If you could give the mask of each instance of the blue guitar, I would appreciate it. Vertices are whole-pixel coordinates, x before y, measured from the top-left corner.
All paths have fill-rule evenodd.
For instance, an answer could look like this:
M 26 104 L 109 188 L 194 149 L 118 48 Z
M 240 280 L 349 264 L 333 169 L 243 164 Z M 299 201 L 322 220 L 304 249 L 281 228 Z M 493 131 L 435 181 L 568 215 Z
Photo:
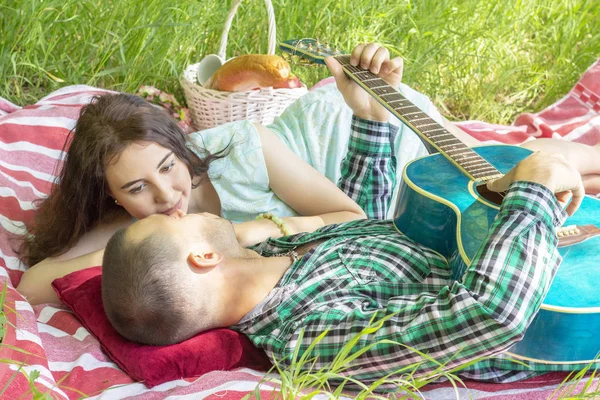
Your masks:
M 397 229 L 418 242 L 435 250 L 449 259 L 455 279 L 459 279 L 482 244 L 497 213 L 502 200 L 502 194 L 487 191 L 485 183 L 506 173 L 531 152 L 526 149 L 508 145 L 493 145 L 470 148 L 402 96 L 398 91 L 369 71 L 350 65 L 349 56 L 313 39 L 284 41 L 279 47 L 293 61 L 298 61 L 324 64 L 324 57 L 334 56 L 342 65 L 346 74 L 363 88 L 418 135 L 430 151 L 439 153 L 411 161 L 404 169 L 399 197 L 394 216 L 394 223 Z M 547 363 L 591 363 L 600 350 L 600 200 L 586 195 L 579 210 L 558 230 L 559 248 L 563 261 L 539 312 L 528 329 L 524 338 L 510 349 L 508 354 L 516 359 Z

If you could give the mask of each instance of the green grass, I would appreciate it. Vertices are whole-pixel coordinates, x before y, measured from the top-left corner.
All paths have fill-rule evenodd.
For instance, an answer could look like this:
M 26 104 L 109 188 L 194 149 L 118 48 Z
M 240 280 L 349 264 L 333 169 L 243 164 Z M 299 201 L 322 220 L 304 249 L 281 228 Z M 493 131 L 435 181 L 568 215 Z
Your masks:
M 318 395 L 325 398 L 336 399 L 343 395 L 344 390 L 352 390 L 352 394 L 346 394 L 345 397 L 351 397 L 358 400 L 375 399 L 410 399 L 422 397 L 420 390 L 430 383 L 442 378 L 449 380 L 454 388 L 466 387 L 460 378 L 456 375 L 460 370 L 486 358 L 480 358 L 456 368 L 450 368 L 438 362 L 426 354 L 397 342 L 382 340 L 359 349 L 354 348 L 361 338 L 375 333 L 391 315 L 376 320 L 374 315 L 370 324 L 346 343 L 331 363 L 317 371 L 314 367 L 318 358 L 314 353 L 314 347 L 328 335 L 328 330 L 324 331 L 308 348 L 301 356 L 299 350 L 304 331 L 300 333 L 294 353 L 289 362 L 289 367 L 282 367 L 282 362 L 275 361 L 271 372 L 277 372 L 277 378 L 267 376 L 255 389 L 254 393 L 246 395 L 242 400 L 261 399 L 260 390 L 264 383 L 275 384 L 277 391 L 275 398 L 283 400 L 301 399 L 310 399 Z M 348 376 L 349 365 L 357 358 L 383 342 L 405 347 L 421 356 L 422 361 L 399 369 L 379 379 L 368 385 Z M 424 364 L 435 365 L 434 369 L 424 374 L 416 375 L 417 371 Z
M 330 40 L 346 50 L 357 42 L 376 41 L 389 47 L 394 55 L 405 57 L 405 82 L 428 95 L 452 119 L 479 119 L 501 123 L 511 122 L 517 113 L 539 110 L 557 100 L 569 90 L 583 72 L 600 54 L 600 2 L 588 0 L 465 0 L 461 1 L 433 0 L 273 0 L 278 26 L 278 40 L 305 37 L 317 37 Z M 18 104 L 29 104 L 55 89 L 70 84 L 86 84 L 134 93 L 141 84 L 150 84 L 183 98 L 178 79 L 185 66 L 199 61 L 204 54 L 217 52 L 223 24 L 232 2 L 219 0 L 4 0 L 0 5 L 0 77 L 0 95 Z M 267 52 L 267 18 L 262 0 L 247 0 L 241 6 L 230 30 L 228 56 L 252 52 Z M 309 85 L 326 76 L 325 68 L 295 67 L 295 72 Z
M 353 348 L 361 338 L 375 333 L 391 315 L 377 320 L 373 317 L 370 324 L 346 343 L 331 363 L 319 369 L 314 368 L 318 357 L 314 352 L 315 346 L 329 335 L 327 330 L 314 340 L 304 353 L 300 354 L 299 350 L 304 331 L 300 333 L 295 350 L 288 363 L 275 360 L 274 365 L 270 372 L 276 372 L 275 376 L 268 374 L 255 388 L 254 392 L 245 396 L 242 400 L 262 400 L 261 390 L 268 391 L 271 387 L 271 397 L 280 400 L 311 399 L 317 396 L 330 399 L 337 399 L 343 396 L 359 400 L 386 399 L 403 400 L 424 398 L 421 389 L 425 389 L 428 384 L 444 379 L 450 382 L 455 391 L 456 399 L 460 398 L 459 388 L 468 388 L 458 375 L 466 368 L 491 357 L 481 357 L 453 368 L 437 361 L 421 351 L 398 342 L 382 340 L 360 349 Z M 421 357 L 422 361 L 402 367 L 370 384 L 366 384 L 348 376 L 348 366 L 357 358 L 384 341 L 388 343 L 407 348 Z M 596 380 L 597 372 L 593 367 L 600 355 L 581 371 L 571 372 L 550 396 L 547 400 L 598 399 L 600 395 L 600 381 Z M 424 365 L 435 366 L 426 373 L 418 370 Z M 527 365 L 516 359 L 511 359 L 514 363 Z M 460 350 L 451 357 L 456 358 L 460 355 Z

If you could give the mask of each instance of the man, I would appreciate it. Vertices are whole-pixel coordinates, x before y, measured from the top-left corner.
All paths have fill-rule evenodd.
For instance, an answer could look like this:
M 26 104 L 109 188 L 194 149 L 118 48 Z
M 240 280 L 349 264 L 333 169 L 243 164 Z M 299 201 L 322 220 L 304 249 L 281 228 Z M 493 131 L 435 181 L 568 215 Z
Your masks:
M 269 240 L 248 249 L 241 246 L 231 222 L 209 214 L 184 214 L 178 211 L 170 216 L 158 215 L 149 217 L 116 234 L 108 243 L 103 260 L 103 303 L 109 319 L 122 335 L 137 342 L 156 344 L 177 343 L 209 328 L 230 327 L 244 333 L 271 357 L 286 366 L 297 349 L 300 358 L 325 330 L 329 333 L 315 344 L 311 356 L 318 356 L 314 371 L 327 366 L 349 340 L 375 321 L 380 321 L 377 331 L 360 337 L 351 353 L 369 348 L 352 362 L 343 373 L 368 384 L 407 365 L 424 360 L 413 348 L 452 368 L 480 357 L 500 354 L 521 338 L 538 310 L 560 262 L 555 231 L 567 216 L 557 199 L 573 194 L 567 212 L 574 213 L 585 194 L 579 172 L 561 156 L 536 153 L 522 162 L 508 174 L 488 185 L 493 191 L 509 190 L 487 239 L 459 282 L 452 280 L 449 265 L 442 256 L 398 233 L 391 221 L 365 220 L 326 226 L 315 231 Z M 351 106 L 358 118 L 354 120 L 350 149 L 342 185 L 356 198 L 377 192 L 389 194 L 390 180 L 375 174 L 365 182 L 351 165 L 361 165 L 373 158 L 389 158 L 389 129 L 384 122 L 386 114 L 374 103 L 363 108 Z M 500 357 L 466 367 L 463 376 L 497 382 L 521 379 L 536 373 L 507 362 Z M 419 371 L 432 370 L 436 365 L 423 363 Z M 341 72 L 328 60 L 334 75 Z
M 285 365 L 297 345 L 301 355 L 326 328 L 330 333 L 314 348 L 313 355 L 320 355 L 314 369 L 322 368 L 335 357 L 343 346 L 375 318 L 388 317 L 377 332 L 360 338 L 354 352 L 386 338 L 405 345 L 379 344 L 356 359 L 346 373 L 365 382 L 371 382 L 403 366 L 422 360 L 409 346 L 427 354 L 451 368 L 476 358 L 500 353 L 521 338 L 544 298 L 560 262 L 554 230 L 566 216 L 553 194 L 573 190 L 576 197 L 568 211 L 573 211 L 583 191 L 578 173 L 560 157 L 535 154 L 524 161 L 510 174 L 490 186 L 502 190 L 510 183 L 507 196 L 487 240 L 460 282 L 452 281 L 446 259 L 395 231 L 390 221 L 365 220 L 327 226 L 316 231 L 267 241 L 250 250 L 238 245 L 234 228 L 228 221 L 209 214 L 190 214 L 158 215 L 147 218 L 116 234 L 107 245 L 103 267 L 103 298 L 107 315 L 118 331 L 130 339 L 144 343 L 164 344 L 179 342 L 207 329 L 229 326 L 248 335 L 257 346 Z M 526 377 L 531 374 L 494 368 L 498 360 L 469 367 L 466 372 L 469 377 L 500 381 Z

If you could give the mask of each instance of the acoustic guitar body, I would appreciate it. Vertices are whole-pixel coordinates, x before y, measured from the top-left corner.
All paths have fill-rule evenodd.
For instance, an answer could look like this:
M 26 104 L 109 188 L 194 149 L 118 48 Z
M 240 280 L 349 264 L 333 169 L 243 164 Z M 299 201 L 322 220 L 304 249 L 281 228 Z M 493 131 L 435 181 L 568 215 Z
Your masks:
M 500 207 L 479 194 L 474 183 L 440 153 L 415 160 L 407 165 L 403 174 L 398 205 L 394 217 L 394 223 L 398 230 L 420 243 L 434 249 L 449 260 L 455 279 L 460 278 L 484 241 Z M 600 234 L 579 240 L 574 234 L 574 243 L 568 244 L 568 237 L 560 238 L 565 244 L 558 248 L 563 260 L 540 310 L 527 330 L 523 340 L 515 344 L 508 352 L 512 357 L 543 363 L 588 363 L 595 359 L 600 349 Z M 532 152 L 519 147 L 504 145 L 474 147 L 475 152 L 504 174 Z M 565 222 L 564 227 L 572 226 L 593 231 L 600 226 L 600 200 L 586 195 L 580 209 Z

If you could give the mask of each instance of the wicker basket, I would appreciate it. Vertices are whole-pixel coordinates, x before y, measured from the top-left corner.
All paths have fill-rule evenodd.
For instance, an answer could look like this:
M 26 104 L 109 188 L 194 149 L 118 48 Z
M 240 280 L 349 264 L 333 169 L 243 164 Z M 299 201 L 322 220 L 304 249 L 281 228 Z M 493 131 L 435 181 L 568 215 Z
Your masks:
M 240 120 L 248 120 L 265 124 L 270 124 L 276 116 L 280 115 L 286 107 L 308 91 L 304 85 L 300 88 L 284 89 L 265 88 L 241 92 L 227 92 L 205 88 L 197 83 L 198 64 L 194 64 L 187 67 L 181 77 L 181 82 L 190 112 L 193 128 L 200 130 L 211 128 L 228 122 Z M 270 0 L 265 0 L 268 16 L 268 55 L 275 55 L 276 39 L 276 28 L 273 8 Z M 233 19 L 242 0 L 237 0 L 233 5 L 227 18 L 221 39 L 220 49 L 218 55 L 226 61 L 226 50 L 229 30 Z

